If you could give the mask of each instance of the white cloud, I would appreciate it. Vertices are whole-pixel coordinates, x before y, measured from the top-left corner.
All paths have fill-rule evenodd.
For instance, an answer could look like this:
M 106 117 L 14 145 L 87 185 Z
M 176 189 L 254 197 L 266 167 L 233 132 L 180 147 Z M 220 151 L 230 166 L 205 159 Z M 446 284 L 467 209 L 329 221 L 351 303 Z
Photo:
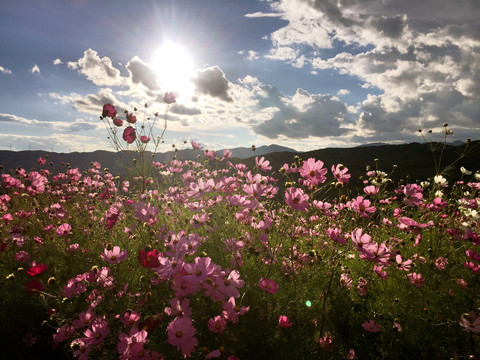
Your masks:
M 347 89 L 339 89 L 341 90 L 337 91 L 337 95 L 342 96 L 342 95 L 346 95 L 350 94 L 351 91 Z
M 62 59 L 56 58 L 58 59 L 53 60 L 53 64 L 56 65 L 62 64 L 64 63 L 60 60 Z
M 8 74 L 12 74 L 12 71 L 7 68 L 5 68 L 1 66 L 0 67 L 0 73 Z
M 252 50 L 250 50 L 248 51 L 248 55 L 247 59 L 250 60 L 255 60 L 259 59 L 259 57 L 256 51 Z
M 89 49 L 84 52 L 84 56 L 75 62 L 68 62 L 67 66 L 73 69 L 78 69 L 79 72 L 83 74 L 97 86 L 118 86 L 123 85 L 124 82 L 119 70 L 113 67 L 111 60 L 107 57 L 100 58 L 97 52 L 91 49 Z
M 272 9 L 279 12 L 289 23 L 271 34 L 272 48 L 269 57 L 298 67 L 310 63 L 314 71 L 328 69 L 360 79 L 362 88 L 374 91 L 377 95 L 370 95 L 354 107 L 359 115 L 351 138 L 365 136 L 391 140 L 411 138 L 418 127 L 425 124 L 427 118 L 441 126 L 442 121 L 454 124 L 459 128 L 480 127 L 480 105 L 480 39 L 478 35 L 480 28 L 480 2 L 465 0 L 454 2 L 432 0 L 414 1 L 395 0 L 389 1 L 282 0 L 271 3 Z M 328 56 L 321 50 L 335 46 L 335 54 Z M 309 53 L 305 53 L 305 44 L 311 47 Z M 337 95 L 346 95 L 341 89 Z M 287 53 L 286 46 L 294 50 Z
M 11 114 L 0 113 L 0 123 L 10 123 L 16 125 L 40 128 L 47 129 L 55 131 L 74 132 L 98 129 L 98 123 L 92 123 L 80 118 L 76 119 L 72 122 L 50 121 L 42 121 L 35 119 L 29 119 L 19 116 Z
M 37 73 L 40 74 L 40 70 L 38 66 L 38 65 L 35 64 L 31 69 L 30 72 L 33 74 Z
M 283 14 L 275 13 L 270 13 L 256 12 L 254 13 L 249 13 L 244 15 L 245 17 L 254 18 L 271 17 L 281 17 L 282 15 Z

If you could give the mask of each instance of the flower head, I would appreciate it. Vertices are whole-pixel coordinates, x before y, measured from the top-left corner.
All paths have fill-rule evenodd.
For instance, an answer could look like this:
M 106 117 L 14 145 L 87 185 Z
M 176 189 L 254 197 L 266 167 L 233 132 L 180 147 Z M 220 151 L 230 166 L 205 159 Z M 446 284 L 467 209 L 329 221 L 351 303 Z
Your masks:
M 103 107 L 102 117 L 109 117 L 113 119 L 116 116 L 117 112 L 114 106 L 110 104 L 105 104 Z
M 135 129 L 131 126 L 127 126 L 129 127 L 126 127 L 123 133 L 123 139 L 129 144 L 133 143 L 134 142 L 136 138 L 136 134 Z

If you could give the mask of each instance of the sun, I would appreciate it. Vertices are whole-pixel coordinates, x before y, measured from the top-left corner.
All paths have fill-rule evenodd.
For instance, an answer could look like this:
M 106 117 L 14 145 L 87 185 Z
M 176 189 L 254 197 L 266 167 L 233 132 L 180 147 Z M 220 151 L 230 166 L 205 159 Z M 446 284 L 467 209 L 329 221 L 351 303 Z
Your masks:
M 190 79 L 193 74 L 194 67 L 192 58 L 188 51 L 182 46 L 178 44 L 170 42 L 166 42 L 154 53 L 151 64 L 158 77 L 158 80 L 164 90 L 170 92 L 176 92 L 182 97 L 190 95 L 193 91 L 193 85 Z

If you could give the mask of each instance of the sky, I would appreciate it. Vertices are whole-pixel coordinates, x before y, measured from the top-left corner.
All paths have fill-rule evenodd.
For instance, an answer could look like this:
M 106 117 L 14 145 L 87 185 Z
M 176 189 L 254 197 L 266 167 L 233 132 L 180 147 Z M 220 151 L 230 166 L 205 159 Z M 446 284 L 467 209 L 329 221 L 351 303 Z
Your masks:
M 165 114 L 164 93 L 173 92 L 178 100 L 168 108 L 166 133 L 159 151 L 171 150 L 174 143 L 180 148 L 193 141 L 213 150 L 276 144 L 302 151 L 331 147 L 349 147 L 380 142 L 392 144 L 443 140 L 445 122 L 453 133 L 447 141 L 480 139 L 480 0 L 116 0 L 0 0 L 0 150 L 39 150 L 60 152 L 112 150 L 105 125 L 100 118 L 103 104 L 112 103 L 124 120 L 124 110 L 131 112 L 136 106 L 138 119 L 153 118 L 154 113 Z M 162 117 L 155 124 L 154 133 L 160 135 L 164 126 Z

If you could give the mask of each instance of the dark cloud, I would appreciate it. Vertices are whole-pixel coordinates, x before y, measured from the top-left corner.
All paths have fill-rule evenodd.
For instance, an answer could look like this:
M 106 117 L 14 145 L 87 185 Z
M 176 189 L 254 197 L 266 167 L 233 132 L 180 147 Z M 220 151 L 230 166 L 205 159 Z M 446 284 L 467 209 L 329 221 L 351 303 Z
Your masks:
M 141 84 L 145 86 L 149 90 L 154 91 L 161 90 L 157 82 L 157 76 L 154 70 L 149 67 L 146 63 L 136 56 L 127 63 L 126 67 L 129 72 L 131 77 L 131 81 L 135 84 Z
M 233 100 L 228 93 L 229 87 L 229 83 L 224 74 L 222 70 L 218 66 L 214 66 L 203 70 L 198 70 L 195 76 L 192 80 L 196 87 L 197 91 L 203 94 L 218 98 L 228 102 L 232 102 Z
M 170 111 L 175 114 L 182 115 L 197 115 L 201 114 L 201 110 L 197 108 L 189 108 L 182 104 L 175 103 L 169 107 Z

